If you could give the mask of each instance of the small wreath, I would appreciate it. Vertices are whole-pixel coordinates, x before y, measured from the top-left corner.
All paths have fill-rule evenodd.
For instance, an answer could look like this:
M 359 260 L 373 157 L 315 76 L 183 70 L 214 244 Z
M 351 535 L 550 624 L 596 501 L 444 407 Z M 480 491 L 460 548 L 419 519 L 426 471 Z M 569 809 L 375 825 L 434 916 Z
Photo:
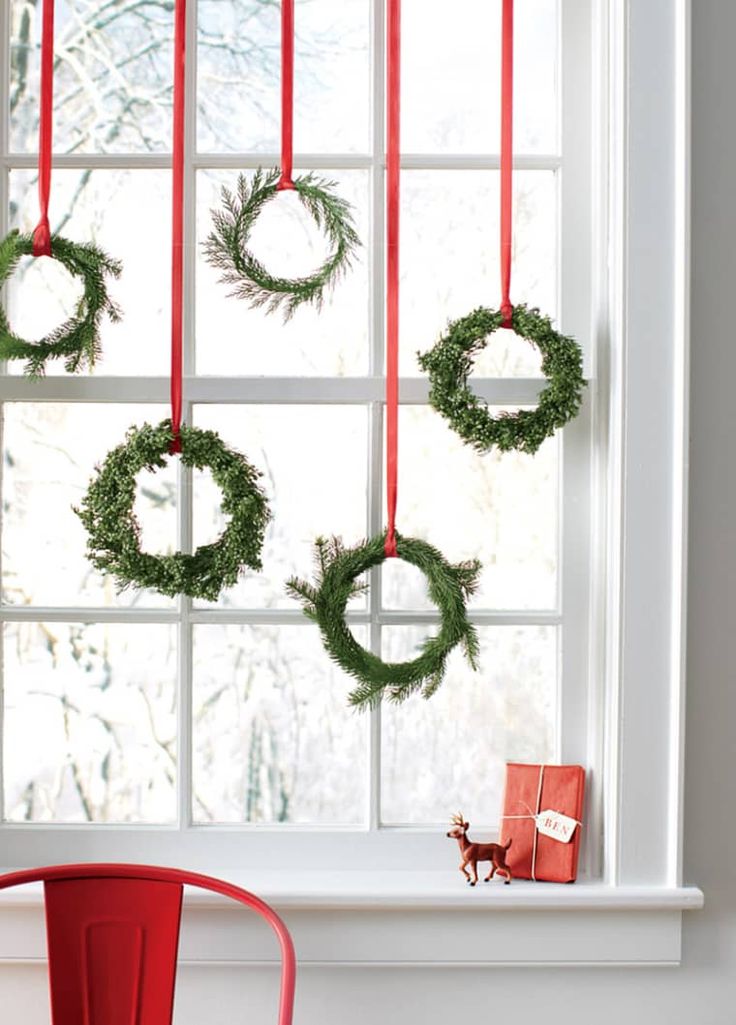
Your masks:
M 113 573 L 121 589 L 131 585 L 154 589 L 170 597 L 179 594 L 214 601 L 222 589 L 235 584 L 242 569 L 247 566 L 258 571 L 261 567 L 260 555 L 265 527 L 270 517 L 267 501 L 258 483 L 259 473 L 242 454 L 228 448 L 216 433 L 186 426 L 180 427 L 181 459 L 186 466 L 201 468 L 208 467 L 223 493 L 222 510 L 231 517 L 217 542 L 201 546 L 192 554 L 181 553 L 155 555 L 142 552 L 140 546 L 140 526 L 135 515 L 136 478 L 141 470 L 164 467 L 174 439 L 170 419 L 155 426 L 147 424 L 128 430 L 125 442 L 109 453 L 76 512 L 89 533 L 87 555 L 97 569 Z
M 77 304 L 74 315 L 38 342 L 29 342 L 16 335 L 11 329 L 4 309 L 0 305 L 0 360 L 28 359 L 24 372 L 36 378 L 44 374 L 47 360 L 51 358 L 63 358 L 67 372 L 77 373 L 86 366 L 92 368 L 101 351 L 99 335 L 100 321 L 106 313 L 114 323 L 120 320 L 120 311 L 108 294 L 104 276 L 109 274 L 116 278 L 121 274 L 121 264 L 107 255 L 94 244 L 78 244 L 54 234 L 51 238 L 51 257 L 59 262 L 74 276 L 83 279 L 83 293 Z M 21 235 L 17 230 L 10 233 L 0 244 L 0 288 L 15 270 L 21 257 L 33 254 L 33 239 L 31 235 Z
M 481 308 L 449 324 L 447 331 L 429 352 L 419 355 L 420 366 L 429 374 L 430 384 L 429 400 L 434 409 L 444 416 L 461 438 L 482 453 L 496 446 L 503 451 L 516 450 L 534 454 L 545 439 L 576 416 L 580 410 L 585 382 L 583 375 L 582 352 L 576 341 L 555 331 L 549 319 L 538 311 L 519 304 L 512 311 L 512 326 L 516 334 L 531 342 L 542 354 L 542 370 L 549 384 L 542 391 L 535 409 L 491 416 L 486 403 L 467 386 L 474 358 L 484 347 L 489 336 L 501 327 L 505 319 L 503 312 Z
M 465 600 L 476 589 L 480 563 L 475 560 L 452 566 L 435 547 L 423 541 L 396 535 L 398 556 L 421 570 L 427 578 L 429 595 L 441 613 L 440 633 L 423 641 L 420 653 L 414 660 L 400 663 L 387 663 L 358 644 L 344 619 L 348 599 L 365 590 L 365 585 L 356 581 L 369 569 L 382 563 L 385 558 L 385 532 L 353 548 L 344 548 L 339 538 L 318 538 L 315 544 L 315 558 L 318 578 L 316 586 L 294 577 L 287 582 L 289 595 L 303 602 L 305 614 L 319 625 L 328 654 L 341 668 L 359 681 L 359 686 L 349 694 L 349 702 L 356 707 L 376 706 L 385 693 L 393 702 L 401 702 L 418 690 L 426 699 L 433 695 L 443 680 L 448 656 L 454 647 L 460 643 L 472 668 L 476 670 L 479 647 L 476 629 L 468 620 Z
M 317 225 L 324 230 L 333 251 L 311 276 L 291 279 L 272 276 L 247 247 L 254 224 L 264 205 L 278 195 L 279 170 L 257 169 L 250 185 L 243 174 L 238 177 L 237 195 L 233 195 L 226 187 L 222 189 L 223 211 L 212 211 L 214 228 L 203 245 L 209 263 L 223 272 L 220 282 L 236 286 L 230 294 L 248 301 L 252 307 L 266 306 L 269 313 L 283 305 L 285 321 L 289 319 L 300 304 L 309 303 L 321 308 L 325 289 L 332 286 L 350 267 L 355 250 L 361 244 L 354 227 L 350 205 L 333 192 L 336 183 L 319 178 L 312 173 L 293 179 L 294 191 Z

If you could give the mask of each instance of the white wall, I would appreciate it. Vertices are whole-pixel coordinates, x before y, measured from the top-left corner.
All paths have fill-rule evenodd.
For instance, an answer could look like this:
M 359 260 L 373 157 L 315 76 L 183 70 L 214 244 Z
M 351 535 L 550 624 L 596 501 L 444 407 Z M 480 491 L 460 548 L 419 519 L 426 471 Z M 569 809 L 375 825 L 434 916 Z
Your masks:
M 685 1025 L 733 1025 L 736 1021 L 736 743 L 736 674 L 734 670 L 736 535 L 735 452 L 729 432 L 736 430 L 736 220 L 736 3 L 732 0 L 693 0 L 693 258 L 692 413 L 686 829 L 686 880 L 704 888 L 707 909 L 685 916 L 683 966 L 676 969 L 520 969 L 456 970 L 312 969 L 302 972 L 298 982 L 297 1025 L 441 1025 L 458 1017 L 515 1025 L 537 1022 L 553 1025 Z M 179 982 L 176 1025 L 230 1025 L 235 1022 L 276 1021 L 270 1010 L 276 981 L 273 971 L 184 968 Z M 35 1025 L 47 1022 L 44 968 L 28 966 L 3 970 L 1 1023 L 20 1020 Z

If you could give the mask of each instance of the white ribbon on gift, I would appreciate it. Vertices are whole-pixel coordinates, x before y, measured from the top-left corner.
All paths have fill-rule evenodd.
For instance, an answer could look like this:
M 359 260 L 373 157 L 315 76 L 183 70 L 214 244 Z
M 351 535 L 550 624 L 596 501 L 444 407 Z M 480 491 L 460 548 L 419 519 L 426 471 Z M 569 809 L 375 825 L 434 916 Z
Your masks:
M 521 802 L 527 809 L 528 814 L 524 815 L 502 815 L 501 819 L 533 819 L 535 823 L 531 867 L 531 879 L 536 882 L 536 861 L 539 831 L 538 818 L 541 811 L 541 799 L 543 787 L 544 773 L 545 765 L 540 765 L 536 802 L 536 812 L 533 812 L 525 802 Z M 578 819 L 572 819 L 578 826 L 583 825 Z M 571 818 L 569 815 L 564 817 Z M 564 813 L 557 813 L 561 815 Z

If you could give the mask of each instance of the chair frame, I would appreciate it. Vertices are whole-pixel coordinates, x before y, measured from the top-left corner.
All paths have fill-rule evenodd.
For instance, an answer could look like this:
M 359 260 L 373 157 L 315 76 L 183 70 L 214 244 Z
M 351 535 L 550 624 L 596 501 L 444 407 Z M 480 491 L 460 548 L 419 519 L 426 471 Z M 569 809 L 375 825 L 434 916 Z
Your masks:
M 162 883 L 175 884 L 180 889 L 171 893 L 180 913 L 184 885 L 214 892 L 244 905 L 257 913 L 267 921 L 277 936 L 281 952 L 281 986 L 278 1025 L 292 1025 L 296 970 L 295 951 L 289 931 L 281 918 L 267 903 L 249 891 L 214 877 L 173 868 L 134 864 L 97 864 L 91 863 L 48 866 L 18 871 L 0 876 L 0 890 L 31 883 L 43 882 L 45 886 L 47 929 L 50 938 L 51 924 L 48 905 L 49 892 L 53 884 L 66 881 L 103 880 L 111 881 L 130 880 L 146 883 Z M 171 1008 L 168 1021 L 162 1021 L 160 1025 L 170 1025 L 173 1011 L 173 989 L 178 949 L 178 919 L 174 940 L 171 991 L 168 995 Z M 134 1012 L 134 1024 L 138 1024 L 138 1012 Z M 49 951 L 49 970 L 51 978 L 51 951 Z M 52 1013 L 54 1001 L 52 984 Z

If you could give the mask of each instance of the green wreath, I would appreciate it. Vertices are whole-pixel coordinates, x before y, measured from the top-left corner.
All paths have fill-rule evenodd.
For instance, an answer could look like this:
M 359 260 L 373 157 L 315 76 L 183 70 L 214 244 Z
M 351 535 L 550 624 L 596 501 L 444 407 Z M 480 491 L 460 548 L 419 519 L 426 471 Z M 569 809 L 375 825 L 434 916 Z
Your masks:
M 419 355 L 420 367 L 429 374 L 430 385 L 429 400 L 434 409 L 444 416 L 461 438 L 483 453 L 495 446 L 503 451 L 516 450 L 535 454 L 543 441 L 578 414 L 585 385 L 581 349 L 575 340 L 554 330 L 549 319 L 538 311 L 519 304 L 513 308 L 512 326 L 516 334 L 531 342 L 542 354 L 542 370 L 549 384 L 541 391 L 536 409 L 490 416 L 487 404 L 469 388 L 468 381 L 476 355 L 483 349 L 489 336 L 501 327 L 505 319 L 502 312 L 481 308 L 449 324 L 447 331 L 429 352 Z
M 266 171 L 258 168 L 250 185 L 244 175 L 239 175 L 236 196 L 226 188 L 222 189 L 223 211 L 212 211 L 214 228 L 203 245 L 209 263 L 223 272 L 220 281 L 236 287 L 230 294 L 248 301 L 252 307 L 266 306 L 269 313 L 283 305 L 285 321 L 289 319 L 300 304 L 309 303 L 321 308 L 325 289 L 331 286 L 350 267 L 355 250 L 361 244 L 354 227 L 350 205 L 333 192 L 336 183 L 319 178 L 311 173 L 296 178 L 293 183 L 296 194 L 315 222 L 325 233 L 332 248 L 329 256 L 311 276 L 291 279 L 272 276 L 247 247 L 254 224 L 264 205 L 278 195 L 279 170 Z
M 339 538 L 318 538 L 315 544 L 316 586 L 294 577 L 287 582 L 288 594 L 303 602 L 305 614 L 318 624 L 328 654 L 345 671 L 359 681 L 359 685 L 349 696 L 350 703 L 357 707 L 376 706 L 384 694 L 393 702 L 401 702 L 418 690 L 426 699 L 433 695 L 443 680 L 448 656 L 454 647 L 460 643 L 472 668 L 476 669 L 479 647 L 476 629 L 468 620 L 465 600 L 476 589 L 480 563 L 474 560 L 456 565 L 450 564 L 437 549 L 423 541 L 396 535 L 398 556 L 421 570 L 427 578 L 429 595 L 442 614 L 439 634 L 425 640 L 417 657 L 412 661 L 388 664 L 358 644 L 345 621 L 346 604 L 351 597 L 364 591 L 366 585 L 357 581 L 367 570 L 382 563 L 385 558 L 385 532 L 352 548 L 344 548 Z
M 199 546 L 193 554 L 151 555 L 140 550 L 140 527 L 134 512 L 137 474 L 145 468 L 151 470 L 164 466 L 174 438 L 170 419 L 155 426 L 147 424 L 128 430 L 125 442 L 110 452 L 89 487 L 77 513 L 88 532 L 87 556 L 97 569 L 114 574 L 121 589 L 131 585 L 154 589 L 170 597 L 179 594 L 214 601 L 222 589 L 235 584 L 242 569 L 247 566 L 258 571 L 261 567 L 260 555 L 265 527 L 270 517 L 267 501 L 258 483 L 259 473 L 242 454 L 228 448 L 216 433 L 183 425 L 180 432 L 182 462 L 189 467 L 208 468 L 223 493 L 222 508 L 231 518 L 216 543 Z
M 39 341 L 30 343 L 17 335 L 11 330 L 4 308 L 0 306 L 0 360 L 28 359 L 24 372 L 35 377 L 44 375 L 47 360 L 51 358 L 63 358 L 67 372 L 78 372 L 86 366 L 93 367 L 101 351 L 99 336 L 100 322 L 105 313 L 114 323 L 120 319 L 120 311 L 108 294 L 104 276 L 109 274 L 116 278 L 121 274 L 121 264 L 109 257 L 95 245 L 75 243 L 54 234 L 51 238 L 51 257 L 60 263 L 74 276 L 83 280 L 83 293 L 77 304 L 74 315 Z M 0 288 L 15 270 L 22 256 L 33 255 L 33 237 L 14 230 L 0 244 Z

